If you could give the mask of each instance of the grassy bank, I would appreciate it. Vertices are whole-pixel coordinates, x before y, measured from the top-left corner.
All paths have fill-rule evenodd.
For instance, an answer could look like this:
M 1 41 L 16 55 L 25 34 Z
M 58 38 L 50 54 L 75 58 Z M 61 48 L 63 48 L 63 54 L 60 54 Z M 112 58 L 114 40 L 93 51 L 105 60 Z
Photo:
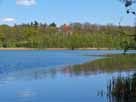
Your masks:
M 0 50 L 72 50 L 69 48 L 0 48 Z M 113 50 L 115 49 L 109 48 L 76 48 L 73 50 Z

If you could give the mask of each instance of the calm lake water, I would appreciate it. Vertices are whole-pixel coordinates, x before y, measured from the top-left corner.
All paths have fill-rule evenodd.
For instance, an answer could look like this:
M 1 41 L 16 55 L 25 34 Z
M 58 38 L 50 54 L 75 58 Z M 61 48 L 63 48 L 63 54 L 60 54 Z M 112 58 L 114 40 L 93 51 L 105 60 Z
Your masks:
M 78 69 L 78 73 L 71 72 L 75 70 L 69 70 L 73 67 L 71 66 L 76 64 L 76 65 L 80 64 L 81 65 L 85 63 L 94 61 L 99 59 L 103 59 L 107 57 L 101 55 L 112 54 L 119 54 L 124 52 L 120 50 L 104 51 L 50 51 L 44 51 L 40 50 L 42 51 L 0 51 L 0 102 L 108 102 L 107 96 L 105 95 L 108 81 L 114 77 L 118 76 L 119 74 L 126 75 L 130 74 L 133 72 L 131 71 L 123 71 L 120 73 L 119 71 L 111 73 L 105 72 L 102 73 L 98 71 L 94 72 L 93 71 L 85 74 L 82 74 L 83 70 Z M 129 51 L 129 53 L 135 53 L 135 51 Z

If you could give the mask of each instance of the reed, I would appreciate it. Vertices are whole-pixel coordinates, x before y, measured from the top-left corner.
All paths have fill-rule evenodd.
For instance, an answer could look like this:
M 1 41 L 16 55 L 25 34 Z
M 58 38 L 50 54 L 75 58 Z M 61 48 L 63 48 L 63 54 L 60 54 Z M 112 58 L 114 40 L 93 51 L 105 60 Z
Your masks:
M 119 76 L 116 78 L 114 78 L 111 80 L 110 81 L 107 88 L 108 96 L 109 100 L 112 102 L 136 102 L 136 73 L 133 74 L 133 75 L 125 77 Z

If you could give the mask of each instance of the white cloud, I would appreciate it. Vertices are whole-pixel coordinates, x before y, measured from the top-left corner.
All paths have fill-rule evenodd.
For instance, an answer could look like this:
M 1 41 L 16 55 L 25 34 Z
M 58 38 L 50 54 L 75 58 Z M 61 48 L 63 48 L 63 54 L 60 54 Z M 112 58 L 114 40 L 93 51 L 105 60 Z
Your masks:
M 7 17 L 3 19 L 3 22 L 14 22 L 16 20 L 13 18 Z
M 16 0 L 16 4 L 18 5 L 27 6 L 32 6 L 36 4 L 36 0 Z

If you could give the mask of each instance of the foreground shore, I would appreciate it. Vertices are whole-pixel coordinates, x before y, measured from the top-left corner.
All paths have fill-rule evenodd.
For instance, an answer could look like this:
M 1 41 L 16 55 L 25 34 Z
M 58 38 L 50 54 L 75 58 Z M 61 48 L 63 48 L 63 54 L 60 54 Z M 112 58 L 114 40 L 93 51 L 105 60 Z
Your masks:
M 0 48 L 0 50 L 72 50 L 69 48 Z M 76 48 L 73 50 L 114 50 L 114 48 Z

